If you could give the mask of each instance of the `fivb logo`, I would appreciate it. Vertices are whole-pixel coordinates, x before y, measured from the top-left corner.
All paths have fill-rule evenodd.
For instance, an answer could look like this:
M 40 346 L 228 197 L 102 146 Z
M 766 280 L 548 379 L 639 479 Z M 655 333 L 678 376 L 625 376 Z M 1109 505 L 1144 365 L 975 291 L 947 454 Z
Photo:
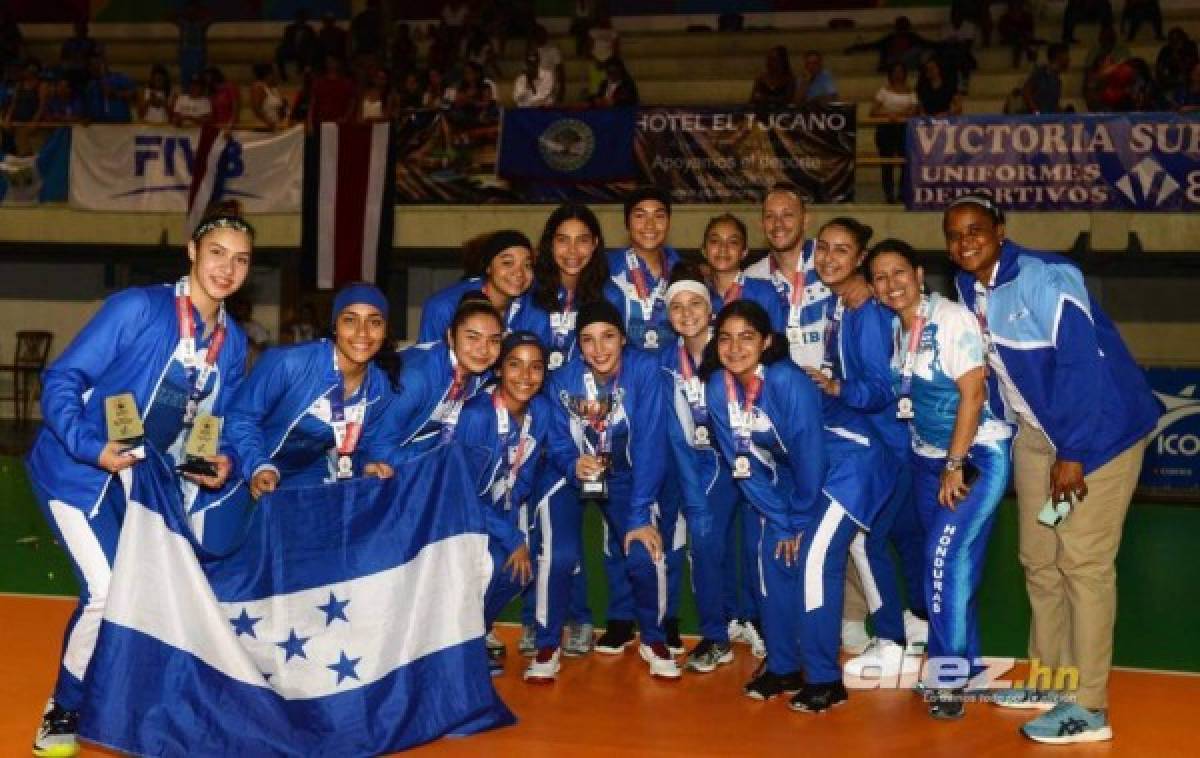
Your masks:
M 186 189 L 192 179 L 195 151 L 191 137 L 184 135 L 139 134 L 135 136 L 134 177 L 144 178 L 148 175 L 178 180 L 171 184 L 159 187 L 148 187 L 147 191 L 166 191 Z M 225 180 L 242 176 L 245 170 L 242 144 L 230 136 L 219 160 L 218 176 Z
M 1150 157 L 1146 157 L 1114 184 L 1133 204 L 1161 206 L 1180 189 L 1180 184 L 1156 161 Z

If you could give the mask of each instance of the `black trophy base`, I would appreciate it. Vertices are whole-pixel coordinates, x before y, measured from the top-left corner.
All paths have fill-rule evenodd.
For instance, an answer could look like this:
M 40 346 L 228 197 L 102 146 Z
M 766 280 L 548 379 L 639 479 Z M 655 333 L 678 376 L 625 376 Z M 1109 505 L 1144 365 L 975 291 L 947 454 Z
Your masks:
M 198 476 L 212 477 L 217 475 L 217 469 L 215 464 L 205 459 L 189 457 L 186 461 L 176 466 L 176 471 L 182 474 L 190 474 Z
M 581 496 L 586 499 L 599 500 L 607 500 L 609 496 L 607 482 L 604 478 L 596 480 L 586 480 L 581 483 Z

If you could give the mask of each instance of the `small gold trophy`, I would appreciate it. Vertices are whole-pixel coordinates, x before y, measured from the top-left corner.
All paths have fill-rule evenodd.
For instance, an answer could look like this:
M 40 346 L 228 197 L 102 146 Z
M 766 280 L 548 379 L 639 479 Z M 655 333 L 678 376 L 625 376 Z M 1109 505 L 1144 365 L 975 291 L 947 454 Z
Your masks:
M 144 428 L 133 394 L 127 392 L 105 398 L 105 415 L 109 440 L 123 443 L 127 446 L 123 453 L 139 459 L 146 457 L 143 444 Z
M 219 438 L 222 421 L 220 417 L 209 415 L 199 415 L 195 420 L 187 439 L 185 446 L 186 460 L 177 466 L 178 472 L 211 477 L 217 474 L 216 466 L 206 458 L 217 455 Z

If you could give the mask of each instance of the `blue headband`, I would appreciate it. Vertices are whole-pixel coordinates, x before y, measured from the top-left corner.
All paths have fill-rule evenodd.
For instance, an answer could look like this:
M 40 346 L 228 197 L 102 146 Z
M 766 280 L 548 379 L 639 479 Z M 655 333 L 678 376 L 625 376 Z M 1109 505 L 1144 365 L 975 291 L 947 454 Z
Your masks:
M 387 298 L 381 290 L 372 284 L 359 282 L 345 286 L 335 297 L 333 305 L 333 318 L 335 322 L 339 314 L 346 308 L 355 304 L 366 304 L 377 308 L 386 319 L 389 311 Z

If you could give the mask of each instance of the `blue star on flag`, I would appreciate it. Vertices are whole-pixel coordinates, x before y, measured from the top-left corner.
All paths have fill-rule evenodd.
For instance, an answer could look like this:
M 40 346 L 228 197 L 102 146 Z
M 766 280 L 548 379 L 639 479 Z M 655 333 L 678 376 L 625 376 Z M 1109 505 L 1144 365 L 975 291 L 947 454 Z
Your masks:
M 337 600 L 332 590 L 329 595 L 329 600 L 326 605 L 318 606 L 318 609 L 326 614 L 326 626 L 331 625 L 334 621 L 339 619 L 348 622 L 348 618 L 345 614 L 345 608 L 350 603 L 349 599 L 341 601 Z
M 289 661 L 292 657 L 296 656 L 307 658 L 304 648 L 304 644 L 311 638 L 297 637 L 294 627 L 290 632 L 288 639 L 282 642 L 276 644 L 284 650 L 286 655 L 285 662 Z
M 244 607 L 239 616 L 230 620 L 235 632 L 235 636 L 240 636 L 244 633 L 253 638 L 256 638 L 254 627 L 256 623 L 262 620 L 262 617 L 254 617 L 250 616 Z
M 340 661 L 326 666 L 338 674 L 337 684 L 341 684 L 344 679 L 349 678 L 360 680 L 355 668 L 362 658 L 348 658 L 344 650 L 340 654 Z

